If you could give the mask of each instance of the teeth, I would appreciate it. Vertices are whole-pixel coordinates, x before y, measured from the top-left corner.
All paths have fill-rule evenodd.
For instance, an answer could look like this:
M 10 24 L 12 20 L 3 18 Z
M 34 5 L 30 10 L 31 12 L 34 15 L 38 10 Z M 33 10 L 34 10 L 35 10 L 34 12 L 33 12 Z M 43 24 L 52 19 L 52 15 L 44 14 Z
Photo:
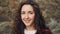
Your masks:
M 28 22 L 30 21 L 25 21 Z
M 25 22 L 29 22 L 31 20 L 26 20 L 28 19 L 24 20 Z
M 28 22 L 30 21 L 26 21 L 24 22 Z

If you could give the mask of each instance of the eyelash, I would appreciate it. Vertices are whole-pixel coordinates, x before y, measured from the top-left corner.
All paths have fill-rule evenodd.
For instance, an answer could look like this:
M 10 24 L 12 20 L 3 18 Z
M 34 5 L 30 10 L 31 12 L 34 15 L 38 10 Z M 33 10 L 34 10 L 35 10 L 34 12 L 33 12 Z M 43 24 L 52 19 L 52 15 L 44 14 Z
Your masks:
M 20 14 L 24 14 L 26 13 L 22 13 Z
M 29 13 L 32 14 L 34 13 Z
M 26 13 L 22 13 L 20 14 L 24 14 Z M 32 14 L 34 13 L 30 13 L 28 14 Z

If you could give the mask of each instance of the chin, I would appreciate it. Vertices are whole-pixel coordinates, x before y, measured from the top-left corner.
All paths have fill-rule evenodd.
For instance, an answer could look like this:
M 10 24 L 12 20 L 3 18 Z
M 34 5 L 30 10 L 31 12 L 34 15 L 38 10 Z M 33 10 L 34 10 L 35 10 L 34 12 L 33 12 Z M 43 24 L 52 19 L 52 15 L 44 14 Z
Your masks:
M 24 21 L 25 26 L 29 26 L 33 23 L 31 22 L 27 23 L 25 22 Z
M 30 24 L 26 24 L 26 26 L 30 26 Z

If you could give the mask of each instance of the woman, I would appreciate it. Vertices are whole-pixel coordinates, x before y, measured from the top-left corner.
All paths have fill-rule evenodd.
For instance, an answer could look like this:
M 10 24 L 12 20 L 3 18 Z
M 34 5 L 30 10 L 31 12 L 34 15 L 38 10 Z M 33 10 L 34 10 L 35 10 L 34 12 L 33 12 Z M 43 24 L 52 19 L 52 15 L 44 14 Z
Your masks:
M 32 1 L 26 1 L 21 3 L 20 3 L 16 17 L 14 22 L 14 26 L 13 29 L 12 34 L 52 34 L 48 27 L 46 27 L 44 17 L 43 17 L 38 5 L 34 2 Z

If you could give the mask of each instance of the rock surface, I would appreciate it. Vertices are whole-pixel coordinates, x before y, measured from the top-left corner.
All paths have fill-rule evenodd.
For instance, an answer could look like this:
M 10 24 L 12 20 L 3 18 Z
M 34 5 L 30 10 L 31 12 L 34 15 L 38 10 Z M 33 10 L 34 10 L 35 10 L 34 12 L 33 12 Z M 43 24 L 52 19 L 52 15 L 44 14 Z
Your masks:
M 50 28 L 53 34 L 60 34 L 60 14 L 59 13 L 60 13 L 60 0 L 35 0 L 39 5 L 41 10 L 42 11 L 43 15 L 45 17 L 45 20 L 47 24 L 46 25 Z M 18 5 L 21 2 L 25 1 L 25 0 L 0 0 L 0 34 L 10 34 L 11 33 L 11 24 L 13 23 L 11 22 L 14 19 L 14 15 L 16 12 L 18 8 Z M 34 0 L 33 0 L 34 1 Z

